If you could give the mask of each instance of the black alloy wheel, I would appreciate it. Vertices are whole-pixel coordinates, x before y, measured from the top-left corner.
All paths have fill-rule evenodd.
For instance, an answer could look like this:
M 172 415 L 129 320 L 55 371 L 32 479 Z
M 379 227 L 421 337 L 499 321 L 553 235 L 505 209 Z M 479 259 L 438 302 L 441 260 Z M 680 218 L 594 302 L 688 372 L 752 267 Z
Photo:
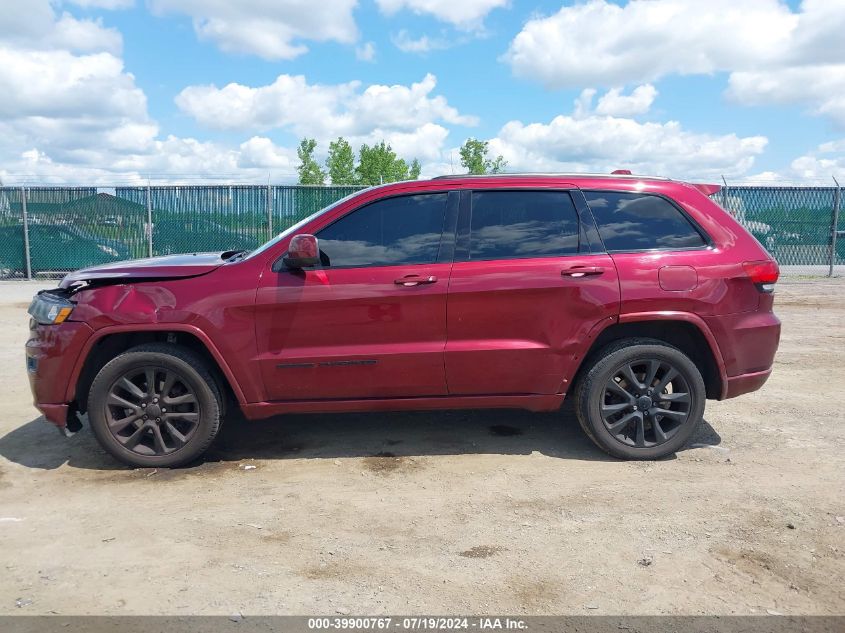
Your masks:
M 186 464 L 197 458 L 210 446 L 221 426 L 222 398 L 220 388 L 206 361 L 194 351 L 173 344 L 151 343 L 132 348 L 118 355 L 99 370 L 90 387 L 87 402 L 89 421 L 93 432 L 102 447 L 118 459 L 132 466 L 149 467 L 173 467 Z
M 689 419 L 691 399 L 689 386 L 679 371 L 668 362 L 657 358 L 650 358 L 623 363 L 607 381 L 600 410 L 605 427 L 611 435 L 624 444 L 641 448 L 657 446 L 670 440 Z
M 105 404 L 105 411 L 109 433 L 127 449 L 144 456 L 160 456 L 169 454 L 187 445 L 196 432 L 202 411 L 193 386 L 188 379 L 174 370 L 155 366 L 143 366 L 127 371 L 111 385 Z
M 629 338 L 611 343 L 588 360 L 574 387 L 575 409 L 580 425 L 591 440 L 610 455 L 625 459 L 656 459 L 670 455 L 681 449 L 692 436 L 703 419 L 706 391 L 704 381 L 698 367 L 683 351 L 662 341 L 642 338 Z

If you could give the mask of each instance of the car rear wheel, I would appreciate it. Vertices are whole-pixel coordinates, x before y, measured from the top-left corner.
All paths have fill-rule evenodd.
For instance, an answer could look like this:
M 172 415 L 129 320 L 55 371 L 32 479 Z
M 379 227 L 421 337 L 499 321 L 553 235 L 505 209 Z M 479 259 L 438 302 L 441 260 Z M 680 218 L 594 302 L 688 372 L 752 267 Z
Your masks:
M 100 370 L 90 388 L 88 400 L 89 421 L 96 438 L 105 450 L 124 463 L 142 467 L 175 467 L 191 462 L 205 451 L 218 433 L 221 423 L 220 394 L 214 379 L 203 360 L 189 350 L 172 345 L 150 344 L 133 348 L 113 359 Z
M 706 395 L 702 376 L 695 364 L 681 351 L 660 341 L 651 339 L 628 339 L 611 344 L 599 353 L 591 367 L 581 377 L 575 389 L 575 407 L 579 422 L 587 435 L 602 449 L 613 456 L 625 459 L 657 459 L 674 453 L 686 444 L 702 420 Z

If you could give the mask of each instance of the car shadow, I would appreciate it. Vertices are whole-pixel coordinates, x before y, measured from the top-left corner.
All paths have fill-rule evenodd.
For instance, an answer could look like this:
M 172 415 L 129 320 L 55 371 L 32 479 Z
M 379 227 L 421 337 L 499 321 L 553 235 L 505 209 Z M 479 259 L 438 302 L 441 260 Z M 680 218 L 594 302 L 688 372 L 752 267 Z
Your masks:
M 245 420 L 239 413 L 229 415 L 217 439 L 202 458 L 188 468 L 215 462 L 231 462 L 255 459 L 265 460 L 288 459 L 325 459 L 359 457 L 410 457 L 471 454 L 496 454 L 527 455 L 535 452 L 562 459 L 598 461 L 616 461 L 596 447 L 583 433 L 570 407 L 566 406 L 559 412 L 541 413 L 513 410 L 465 410 L 459 411 L 285 415 L 258 421 Z M 125 470 L 130 468 L 117 462 L 99 447 L 83 418 L 83 430 L 69 439 L 61 436 L 52 425 L 39 416 L 0 438 L 0 455 L 10 461 L 29 468 L 51 470 L 66 464 L 78 468 L 101 470 Z M 690 444 L 718 445 L 722 439 L 706 420 Z

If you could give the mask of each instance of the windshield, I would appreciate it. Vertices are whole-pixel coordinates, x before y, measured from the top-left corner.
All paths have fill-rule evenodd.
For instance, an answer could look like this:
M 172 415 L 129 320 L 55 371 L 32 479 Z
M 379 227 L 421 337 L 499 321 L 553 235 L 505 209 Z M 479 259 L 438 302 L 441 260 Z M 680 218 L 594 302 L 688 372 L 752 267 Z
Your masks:
M 248 259 L 260 254 L 273 246 L 285 238 L 295 233 L 305 225 L 315 219 L 319 217 L 362 192 L 360 191 L 355 191 L 324 208 L 292 225 L 261 246 L 246 255 L 243 259 Z

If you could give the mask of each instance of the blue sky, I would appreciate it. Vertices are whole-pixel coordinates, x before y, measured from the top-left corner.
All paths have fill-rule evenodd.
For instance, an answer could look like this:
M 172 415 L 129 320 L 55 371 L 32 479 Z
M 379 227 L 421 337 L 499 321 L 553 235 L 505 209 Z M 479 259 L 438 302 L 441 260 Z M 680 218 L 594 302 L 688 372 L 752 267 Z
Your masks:
M 0 0 L 0 93 L 12 95 L 0 109 L 0 177 L 4 182 L 65 181 L 97 183 L 189 178 L 286 182 L 295 177 L 295 143 L 304 135 L 316 137 L 323 153 L 331 139 L 343 134 L 356 145 L 386 138 L 404 158 L 421 158 L 425 176 L 459 170 L 456 148 L 469 136 L 490 140 L 491 151 L 505 155 L 511 170 L 603 171 L 618 167 L 682 178 L 827 182 L 845 166 L 845 0 L 710 0 L 655 0 L 563 2 L 504 0 L 326 0 L 322 2 L 249 0 Z

